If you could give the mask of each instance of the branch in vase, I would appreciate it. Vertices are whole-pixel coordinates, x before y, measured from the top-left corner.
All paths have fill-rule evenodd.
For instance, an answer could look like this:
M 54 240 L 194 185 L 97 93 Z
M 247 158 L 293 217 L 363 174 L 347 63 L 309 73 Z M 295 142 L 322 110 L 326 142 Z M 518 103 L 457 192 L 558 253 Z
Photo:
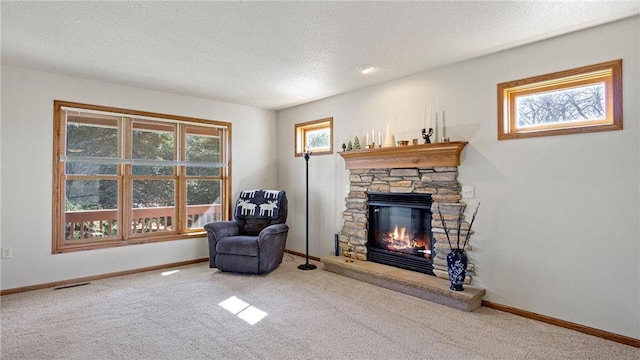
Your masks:
M 470 223 L 468 231 L 466 235 L 463 247 L 464 248 L 468 242 L 470 237 L 471 229 L 477 215 L 480 204 L 480 202 L 479 202 L 472 216 L 472 219 Z
M 450 247 L 450 249 L 452 249 L 452 245 L 450 240 L 449 233 L 443 218 L 440 208 L 440 203 L 438 203 L 438 211 L 441 221 L 443 227 Z

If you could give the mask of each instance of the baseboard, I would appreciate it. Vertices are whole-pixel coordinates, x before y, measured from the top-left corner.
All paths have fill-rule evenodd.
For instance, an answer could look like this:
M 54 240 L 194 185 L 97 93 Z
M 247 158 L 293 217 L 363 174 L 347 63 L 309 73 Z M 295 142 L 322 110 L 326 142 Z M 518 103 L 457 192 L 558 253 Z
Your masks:
M 482 306 L 509 313 L 565 328 L 602 338 L 634 347 L 640 348 L 640 339 L 625 336 L 586 326 L 563 320 L 512 307 L 483 300 L 482 302 Z
M 301 253 L 285 249 L 285 252 L 290 254 L 305 258 L 306 258 L 306 254 Z M 320 262 L 322 260 L 318 257 L 312 256 L 309 256 L 309 259 L 312 260 Z
M 107 278 L 133 274 L 138 273 L 163 269 L 194 264 L 196 263 L 205 262 L 209 260 L 208 256 L 207 258 L 203 258 L 185 261 L 166 264 L 142 268 L 104 274 L 78 278 L 28 286 L 2 290 L 0 292 L 0 296 L 23 292 L 50 288 L 91 281 Z
M 42 289 L 51 288 L 89 281 L 93 281 L 106 278 L 121 276 L 144 272 L 149 271 L 153 271 L 168 268 L 189 265 L 197 263 L 209 261 L 209 257 L 203 258 L 154 266 L 123 271 L 84 277 L 65 280 L 22 287 L 0 290 L 0 296 Z M 285 252 L 304 258 L 307 255 L 289 250 L 285 250 Z M 320 262 L 320 258 L 309 256 L 309 259 Z

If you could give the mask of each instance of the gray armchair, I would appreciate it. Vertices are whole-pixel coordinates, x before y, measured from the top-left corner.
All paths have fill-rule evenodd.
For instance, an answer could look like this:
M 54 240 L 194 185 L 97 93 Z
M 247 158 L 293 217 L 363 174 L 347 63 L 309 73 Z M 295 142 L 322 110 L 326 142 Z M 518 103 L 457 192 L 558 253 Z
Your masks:
M 267 273 L 275 269 L 282 261 L 289 227 L 285 224 L 287 216 L 287 200 L 285 191 L 265 190 L 249 190 L 241 193 L 234 210 L 234 220 L 209 223 L 204 226 L 208 239 L 210 268 L 217 268 L 222 271 L 242 273 L 260 274 Z

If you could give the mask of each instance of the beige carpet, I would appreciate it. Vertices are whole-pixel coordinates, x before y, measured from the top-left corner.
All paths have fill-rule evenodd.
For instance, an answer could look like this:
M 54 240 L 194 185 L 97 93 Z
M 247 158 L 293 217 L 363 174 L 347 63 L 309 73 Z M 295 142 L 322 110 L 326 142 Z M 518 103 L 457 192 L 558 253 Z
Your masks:
M 222 273 L 204 263 L 179 268 L 179 272 L 164 277 L 158 271 L 96 281 L 86 286 L 57 290 L 47 289 L 1 297 L 1 359 L 421 359 L 640 359 L 639 349 L 486 308 L 467 313 L 321 270 L 301 271 L 296 268 L 304 259 L 285 254 L 285 262 L 277 269 L 267 276 L 251 276 Z M 268 314 L 253 326 L 218 304 L 233 296 Z M 239 315 L 251 313 L 249 308 Z

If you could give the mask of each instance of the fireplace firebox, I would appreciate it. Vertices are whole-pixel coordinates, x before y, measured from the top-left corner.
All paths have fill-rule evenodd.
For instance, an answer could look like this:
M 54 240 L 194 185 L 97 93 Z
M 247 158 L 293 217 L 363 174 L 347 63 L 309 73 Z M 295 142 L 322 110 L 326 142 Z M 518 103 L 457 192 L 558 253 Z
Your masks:
M 434 241 L 431 230 L 432 215 L 431 210 L 432 199 L 430 194 L 404 193 L 375 193 L 367 192 L 369 218 L 368 225 L 367 260 L 388 265 L 433 275 Z

